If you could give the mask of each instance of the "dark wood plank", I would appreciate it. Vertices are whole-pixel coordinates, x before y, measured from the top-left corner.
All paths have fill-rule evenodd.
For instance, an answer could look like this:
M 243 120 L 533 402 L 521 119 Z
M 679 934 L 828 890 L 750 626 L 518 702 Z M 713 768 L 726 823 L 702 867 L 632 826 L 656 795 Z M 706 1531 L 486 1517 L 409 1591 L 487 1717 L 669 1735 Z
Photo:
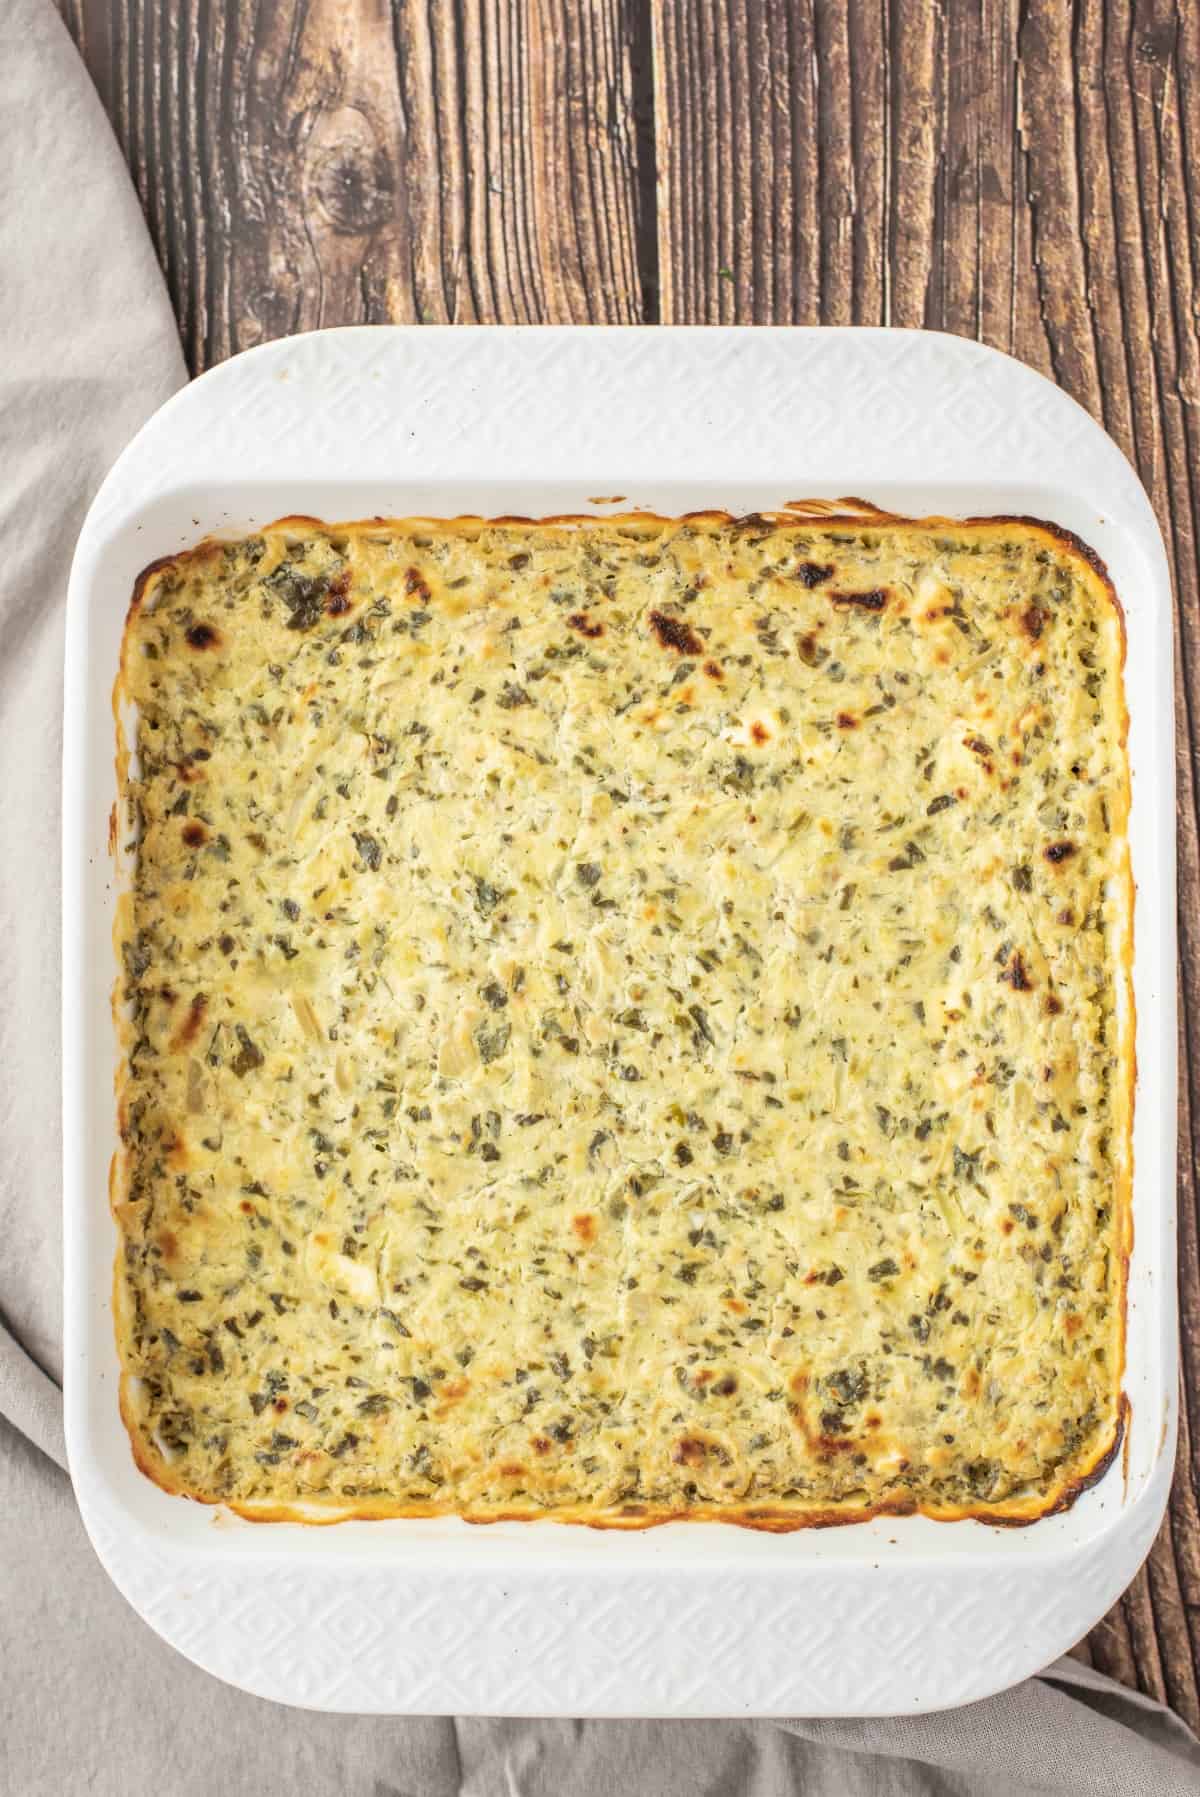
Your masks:
M 642 316 L 643 286 L 654 277 L 639 258 L 640 193 L 631 45 L 641 20 L 627 0 L 463 0 L 453 7 L 436 0 L 278 0 L 61 0 L 129 160 L 178 314 L 190 364 L 196 371 L 240 349 L 280 334 L 334 324 L 389 321 L 632 322 Z
M 636 320 L 922 324 L 981 338 L 1051 374 L 1098 416 L 1137 463 L 1163 524 L 1176 582 L 1181 976 L 1180 1255 L 1184 1399 L 1179 1465 L 1168 1518 L 1145 1571 L 1078 1653 L 1200 1722 L 1200 1264 L 1197 1177 L 1200 1119 L 1200 594 L 1196 566 L 1200 495 L 1200 211 L 1200 0 L 975 1 L 933 8 L 918 0 L 677 0 L 280 0 L 58 0 L 126 148 L 195 369 L 281 331 L 359 320 Z
M 1082 0 L 1073 8 L 985 0 L 944 8 L 754 0 L 732 44 L 725 8 L 686 0 L 653 0 L 658 78 L 659 245 L 664 321 L 886 322 L 953 330 L 1007 349 L 1056 379 L 1101 420 L 1138 464 L 1164 526 L 1178 590 L 1179 742 L 1183 1051 L 1200 1048 L 1200 867 L 1196 801 L 1200 655 L 1195 520 L 1200 501 L 1200 376 L 1196 334 L 1200 196 L 1188 175 L 1200 146 L 1200 12 L 1194 0 Z M 1181 1298 L 1185 1355 L 1185 1416 L 1171 1510 L 1145 1571 L 1079 1652 L 1106 1671 L 1172 1703 L 1194 1725 L 1200 1721 L 1200 1512 L 1200 1259 L 1197 1248 L 1196 1153 L 1200 1127 L 1200 1058 L 1180 1097 Z M 780 130 L 777 104 L 745 106 L 747 70 L 788 71 L 791 133 Z

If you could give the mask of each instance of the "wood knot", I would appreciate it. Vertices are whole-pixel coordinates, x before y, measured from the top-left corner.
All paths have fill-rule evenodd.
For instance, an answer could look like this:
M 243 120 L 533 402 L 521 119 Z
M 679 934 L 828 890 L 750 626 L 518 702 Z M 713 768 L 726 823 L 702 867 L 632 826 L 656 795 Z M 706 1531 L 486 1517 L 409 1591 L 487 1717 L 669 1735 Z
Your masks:
M 308 183 L 313 200 L 335 233 L 353 236 L 368 235 L 380 229 L 392 211 L 395 184 L 390 162 L 364 115 L 353 108 L 343 108 L 328 117 L 310 153 Z
M 1136 56 L 1138 61 L 1146 64 L 1163 65 L 1169 63 L 1174 53 L 1176 41 L 1176 27 L 1170 23 L 1165 23 L 1157 28 L 1144 32 L 1137 43 Z

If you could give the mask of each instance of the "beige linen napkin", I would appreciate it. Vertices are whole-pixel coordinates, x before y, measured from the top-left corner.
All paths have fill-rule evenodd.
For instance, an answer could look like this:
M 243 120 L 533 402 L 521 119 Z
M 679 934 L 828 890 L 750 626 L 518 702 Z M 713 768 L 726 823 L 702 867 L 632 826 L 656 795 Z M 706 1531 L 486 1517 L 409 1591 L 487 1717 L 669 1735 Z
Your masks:
M 58 856 L 62 616 L 69 556 L 90 495 L 137 425 L 186 378 L 170 308 L 127 174 L 96 97 L 49 0 L 6 0 L 0 11 L 0 570 L 0 723 L 5 777 L 0 787 L 0 1039 L 2 1053 L 0 1226 L 0 1791 L 50 1797 L 303 1791 L 307 1797 L 623 1797 L 778 1797 L 798 1790 L 844 1797 L 1014 1797 L 1036 1792 L 1146 1797 L 1200 1792 L 1200 1748 L 1176 1717 L 1067 1660 L 1007 1695 L 944 1715 L 891 1722 L 500 1722 L 338 1717 L 288 1711 L 219 1684 L 167 1648 L 123 1603 L 90 1551 L 62 1464 L 59 1213 Z

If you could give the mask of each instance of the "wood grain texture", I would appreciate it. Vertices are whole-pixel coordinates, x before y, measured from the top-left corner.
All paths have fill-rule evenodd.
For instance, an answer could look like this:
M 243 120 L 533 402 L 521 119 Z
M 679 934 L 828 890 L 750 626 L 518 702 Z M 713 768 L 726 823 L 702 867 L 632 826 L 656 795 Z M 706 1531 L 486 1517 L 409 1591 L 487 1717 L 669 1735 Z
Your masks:
M 262 338 L 316 325 L 386 319 L 853 323 L 923 325 L 983 339 L 1054 377 L 1104 423 L 1139 467 L 1163 525 L 1176 585 L 1181 977 L 1180 1260 L 1184 1400 L 1178 1468 L 1168 1516 L 1145 1571 L 1078 1652 L 1100 1668 L 1164 1700 L 1200 1726 L 1200 617 L 1200 343 L 1200 0 L 502 0 L 59 0 L 127 152 L 196 370 Z
M 272 0 L 62 0 L 62 9 L 89 63 L 129 161 L 166 276 L 194 372 L 258 341 L 324 325 L 369 322 L 632 322 L 641 317 L 643 272 L 638 259 L 639 189 L 631 46 L 634 18 L 623 0 L 357 0 Z

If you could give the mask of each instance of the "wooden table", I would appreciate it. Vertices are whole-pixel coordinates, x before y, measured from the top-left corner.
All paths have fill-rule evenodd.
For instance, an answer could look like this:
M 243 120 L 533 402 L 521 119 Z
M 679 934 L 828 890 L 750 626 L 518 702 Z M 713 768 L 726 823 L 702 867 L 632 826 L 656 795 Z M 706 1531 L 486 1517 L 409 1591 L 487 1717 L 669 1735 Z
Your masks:
M 193 371 L 281 333 L 358 321 L 775 322 L 928 326 L 982 338 L 1052 376 L 1100 419 L 1138 466 L 1163 525 L 1176 583 L 1182 1065 L 1200 1021 L 1200 862 L 1196 710 L 1200 443 L 1200 0 L 889 0 L 288 0 L 58 0 L 124 145 L 166 275 Z M 1170 1511 L 1145 1571 L 1077 1652 L 1200 1724 L 1200 1287 L 1196 1218 L 1200 1072 L 1181 1083 L 1179 1176 L 1184 1393 L 1180 1454 Z

